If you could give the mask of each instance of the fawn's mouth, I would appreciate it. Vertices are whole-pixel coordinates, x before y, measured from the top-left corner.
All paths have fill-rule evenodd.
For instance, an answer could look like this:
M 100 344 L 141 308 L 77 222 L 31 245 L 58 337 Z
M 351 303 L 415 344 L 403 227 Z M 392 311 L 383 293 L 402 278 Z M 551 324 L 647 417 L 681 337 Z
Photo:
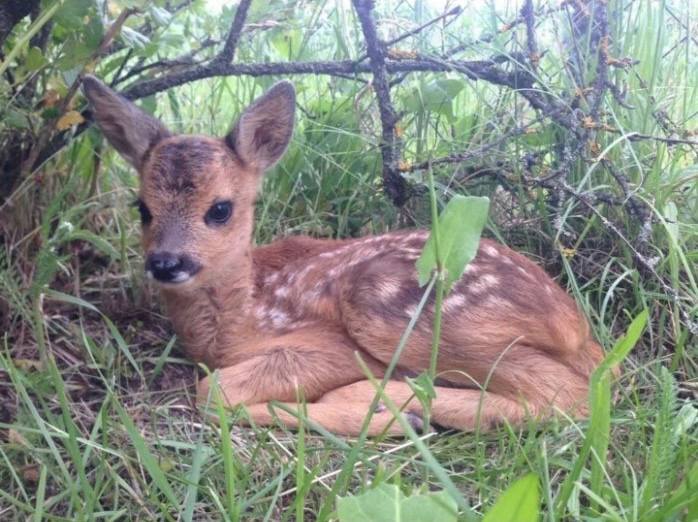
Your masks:
M 146 270 L 146 276 L 150 279 L 162 285 L 180 285 L 188 282 L 192 280 L 195 274 L 193 273 L 181 271 L 170 275 L 166 278 L 160 277 L 156 277 L 155 273 L 150 270 Z
M 157 283 L 164 286 L 176 286 L 183 285 L 191 281 L 194 277 L 202 268 L 198 263 L 189 262 L 183 265 L 164 269 L 158 266 L 146 265 L 146 276 Z

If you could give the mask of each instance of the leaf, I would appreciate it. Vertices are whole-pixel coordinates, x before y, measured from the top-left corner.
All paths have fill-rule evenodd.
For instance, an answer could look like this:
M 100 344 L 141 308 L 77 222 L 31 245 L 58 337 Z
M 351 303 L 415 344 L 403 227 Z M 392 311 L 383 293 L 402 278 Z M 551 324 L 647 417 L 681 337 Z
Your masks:
M 148 9 L 151 16 L 156 24 L 162 26 L 166 26 L 170 22 L 172 18 L 172 14 L 170 12 L 163 8 L 152 5 L 150 5 Z
M 502 493 L 494 505 L 483 518 L 481 522 L 534 522 L 539 520 L 540 510 L 540 496 L 539 479 L 535 474 L 531 473 L 516 481 L 506 490 Z
M 413 89 L 411 93 L 406 96 L 404 100 L 404 104 L 407 109 L 413 112 L 432 111 L 445 115 L 450 120 L 454 119 L 452 104 L 453 99 L 464 87 L 464 82 L 457 79 L 440 78 L 432 81 L 424 85 L 420 88 Z
M 81 114 L 77 111 L 73 110 L 67 112 L 57 120 L 56 127 L 59 130 L 66 130 L 72 127 L 84 122 L 85 120 Z
M 444 491 L 436 493 L 419 494 L 406 497 L 396 485 L 382 483 L 374 488 L 359 495 L 339 498 L 337 504 L 338 517 L 340 522 L 392 522 L 396 521 L 407 522 L 448 522 L 457 520 L 457 507 L 455 501 Z
M 10 108 L 4 115 L 3 119 L 3 123 L 8 126 L 19 129 L 26 129 L 30 128 L 29 121 L 29 115 L 22 111 L 16 109 Z
M 451 285 L 460 278 L 467 265 L 476 256 L 482 231 L 486 222 L 489 208 L 489 199 L 485 197 L 469 197 L 457 195 L 451 199 L 439 218 L 437 223 L 432 225 L 432 231 L 416 264 L 418 272 L 420 286 L 424 286 L 431 277 L 432 271 L 437 268 L 434 234 L 434 229 L 436 226 L 439 238 L 439 255 L 446 271 L 445 288 L 447 292 Z
M 35 46 L 29 49 L 26 56 L 25 63 L 26 68 L 31 71 L 35 71 L 39 69 L 45 65 L 47 61 L 44 57 L 40 48 Z
M 145 35 L 133 29 L 126 26 L 122 26 L 120 36 L 127 47 L 135 49 L 143 49 L 151 40 Z
M 84 18 L 86 14 L 94 5 L 94 0 L 65 0 L 55 15 L 54 20 L 57 23 L 68 29 L 82 29 L 84 22 Z
M 414 379 L 407 377 L 406 380 L 411 389 L 420 403 L 425 409 L 429 407 L 432 400 L 436 398 L 436 394 L 433 381 L 429 373 L 425 371 L 420 374 Z

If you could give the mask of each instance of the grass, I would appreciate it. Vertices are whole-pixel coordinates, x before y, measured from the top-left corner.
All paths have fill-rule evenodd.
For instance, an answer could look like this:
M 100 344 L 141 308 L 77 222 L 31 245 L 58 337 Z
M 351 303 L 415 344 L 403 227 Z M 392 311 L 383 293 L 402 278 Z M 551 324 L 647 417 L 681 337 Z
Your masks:
M 689 32 L 698 16 L 692 1 L 610 0 L 614 54 L 640 60 L 631 71 L 612 69 L 612 77 L 626 86 L 629 110 L 609 96 L 603 103 L 607 121 L 620 132 L 599 137 L 599 144 L 654 212 L 649 252 L 657 275 L 636 270 L 631 249 L 638 225 L 620 209 L 600 206 L 596 215 L 570 199 L 557 212 L 550 204 L 550 194 L 516 185 L 503 191 L 496 180 L 470 175 L 464 167 L 490 167 L 547 148 L 560 130 L 541 125 L 492 149 L 480 162 L 436 170 L 436 195 L 441 206 L 454 194 L 489 195 L 493 203 L 486 233 L 536 257 L 576 298 L 608 352 L 646 309 L 649 322 L 637 345 L 624 360 L 613 407 L 606 411 L 607 380 L 599 373 L 591 421 L 558 420 L 483 434 L 431 434 L 403 440 L 351 440 L 304 430 L 241 428 L 236 411 L 219 424 L 209 423 L 192 404 L 197 368 L 185 360 L 151 289 L 143 279 L 135 211 L 130 206 L 138 181 L 110 149 L 99 146 L 99 134 L 90 130 L 29 179 L 15 197 L 15 230 L 3 229 L 4 250 L 0 252 L 0 309 L 4 334 L 0 340 L 0 519 L 336 520 L 336 497 L 359 493 L 382 483 L 398 484 L 405 494 L 446 489 L 462 500 L 460 517 L 473 520 L 489 510 L 508 485 L 533 472 L 541 485 L 541 520 L 698 520 L 698 409 L 698 359 L 695 324 L 698 319 L 698 190 L 695 149 L 621 138 L 633 132 L 664 136 L 663 115 L 678 129 L 694 132 L 698 115 L 696 45 Z M 302 112 L 294 141 L 283 163 L 266 178 L 258 207 L 257 241 L 263 243 L 290 232 L 340 237 L 378 232 L 404 226 L 430 226 L 429 197 L 418 197 L 398 212 L 379 193 L 376 108 L 372 96 L 352 81 L 295 77 Z M 417 161 L 487 144 L 533 114 L 512 93 L 481 82 L 466 82 L 454 75 L 423 75 L 408 78 L 393 91 L 398 107 L 408 111 L 403 119 L 406 160 Z M 238 59 L 312 59 L 360 54 L 355 21 L 343 4 L 326 1 L 305 12 L 274 4 L 253 14 L 260 20 L 292 13 L 278 29 L 242 40 Z M 273 81 L 227 78 L 183 86 L 151 103 L 169 126 L 179 132 L 225 133 L 236 113 Z M 491 32 L 515 17 L 519 6 L 514 1 L 469 7 L 472 15 L 406 43 L 427 51 Z M 561 52 L 570 21 L 560 17 L 539 26 L 539 38 L 548 50 L 541 63 L 541 80 L 564 93 L 574 87 Z M 394 2 L 385 5 L 386 31 L 428 19 L 429 4 Z M 598 164 L 578 164 L 568 176 L 571 184 L 585 190 L 607 190 L 616 183 Z M 464 53 L 474 57 L 516 50 L 522 33 L 504 32 Z M 443 77 L 460 81 L 459 90 L 441 106 L 426 99 Z M 194 31 L 223 21 L 193 10 Z M 608 228 L 601 217 L 617 223 L 628 242 Z M 415 173 L 413 180 L 426 186 L 427 180 Z M 164 41 L 163 54 L 176 52 Z M 32 190 L 41 174 L 42 190 Z

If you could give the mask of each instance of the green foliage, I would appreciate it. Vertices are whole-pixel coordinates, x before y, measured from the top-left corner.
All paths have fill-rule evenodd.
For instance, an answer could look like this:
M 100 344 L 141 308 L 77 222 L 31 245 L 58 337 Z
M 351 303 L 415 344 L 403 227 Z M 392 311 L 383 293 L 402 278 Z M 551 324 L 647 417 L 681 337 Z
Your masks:
M 649 312 L 645 310 L 634 319 L 628 328 L 626 335 L 619 340 L 591 376 L 589 403 L 590 419 L 584 443 L 577 457 L 572 470 L 563 483 L 558 500 L 558 516 L 562 515 L 576 482 L 581 476 L 590 454 L 592 454 L 591 467 L 591 491 L 594 501 L 605 496 L 603 481 L 607 460 L 607 456 L 610 434 L 611 412 L 611 388 L 612 370 L 618 366 L 628 355 L 638 341 L 647 322 Z
M 440 261 L 445 272 L 444 278 L 446 292 L 450 289 L 451 285 L 461 277 L 467 265 L 476 255 L 482 231 L 486 222 L 489 208 L 489 199 L 485 197 L 476 197 L 454 196 L 449 202 L 436 223 L 432 224 L 432 231 L 417 264 L 420 285 L 424 286 L 430 279 L 433 271 L 439 269 L 437 261 L 437 240 L 439 251 Z
M 441 522 L 457 521 L 456 503 L 444 492 L 420 494 L 405 496 L 397 485 L 383 483 L 359 495 L 339 498 L 337 502 L 338 517 L 340 522 L 431 522 L 437 520 Z
M 540 483 L 539 479 L 535 474 L 531 473 L 514 482 L 511 486 L 503 492 L 496 502 L 483 518 L 481 522 L 537 522 L 540 518 Z
M 404 95 L 402 101 L 406 110 L 416 114 L 428 112 L 432 111 L 447 117 L 450 122 L 454 122 L 456 117 L 453 110 L 453 101 L 465 86 L 465 81 L 453 78 L 437 78 L 425 83 L 421 82 Z

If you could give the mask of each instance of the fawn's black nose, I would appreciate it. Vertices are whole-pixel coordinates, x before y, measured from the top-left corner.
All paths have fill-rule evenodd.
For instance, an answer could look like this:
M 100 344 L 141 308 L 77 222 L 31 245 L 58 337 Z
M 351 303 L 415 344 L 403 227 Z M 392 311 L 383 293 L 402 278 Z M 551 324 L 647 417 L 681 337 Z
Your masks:
M 163 282 L 173 282 L 183 277 L 187 278 L 190 274 L 186 273 L 184 266 L 184 260 L 182 256 L 168 252 L 157 252 L 147 256 L 145 267 L 146 271 L 151 273 L 156 280 Z

